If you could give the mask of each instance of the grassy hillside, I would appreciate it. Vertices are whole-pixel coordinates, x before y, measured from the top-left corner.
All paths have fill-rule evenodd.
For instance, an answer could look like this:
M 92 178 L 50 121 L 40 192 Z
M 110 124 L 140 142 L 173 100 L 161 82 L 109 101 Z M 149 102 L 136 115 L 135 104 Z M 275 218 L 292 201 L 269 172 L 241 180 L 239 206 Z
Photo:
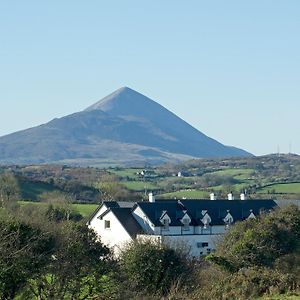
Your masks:
M 259 193 L 263 193 L 282 194 L 300 194 L 300 183 L 284 183 L 280 184 L 273 184 L 266 186 L 262 188 L 257 191 Z
M 199 190 L 191 189 L 187 189 L 189 190 L 182 190 L 174 192 L 162 194 L 159 195 L 161 199 L 162 198 L 169 198 L 169 199 L 173 198 L 182 199 L 180 198 L 193 199 L 208 199 L 209 197 L 209 192 L 207 192 Z
M 140 199 L 145 197 L 145 193 L 152 191 L 159 197 L 170 198 L 192 198 L 199 199 L 208 198 L 209 193 L 214 192 L 218 198 L 226 198 L 228 193 L 232 191 L 236 199 L 242 191 L 246 191 L 249 198 L 295 199 L 300 198 L 300 157 L 296 155 L 271 155 L 261 157 L 200 160 L 194 160 L 179 164 L 170 164 L 158 167 L 134 168 L 123 168 L 119 167 L 106 169 L 73 167 L 53 165 L 41 165 L 9 168 L 20 180 L 20 186 L 21 196 L 23 200 L 39 201 L 43 193 L 59 191 L 69 194 L 78 202 L 98 203 L 107 198 L 119 200 L 130 199 Z M 106 189 L 103 191 L 103 183 L 106 183 Z M 113 185 L 108 184 L 110 180 L 114 181 Z M 3 172 L 8 168 L 2 167 Z

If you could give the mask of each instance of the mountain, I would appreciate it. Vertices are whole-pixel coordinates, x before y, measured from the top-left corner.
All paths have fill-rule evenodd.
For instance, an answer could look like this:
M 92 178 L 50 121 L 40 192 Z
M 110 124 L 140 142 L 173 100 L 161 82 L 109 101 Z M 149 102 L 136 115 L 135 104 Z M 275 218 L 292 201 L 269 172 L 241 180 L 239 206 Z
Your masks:
M 83 111 L 60 118 L 39 126 L 0 137 L 0 162 L 18 164 L 47 163 L 59 163 L 83 165 L 131 165 L 149 163 L 156 164 L 171 161 L 178 161 L 191 158 L 216 157 L 247 156 L 252 154 L 237 148 L 226 146 L 205 135 L 156 102 L 141 94 L 127 87 L 123 87 L 94 104 Z

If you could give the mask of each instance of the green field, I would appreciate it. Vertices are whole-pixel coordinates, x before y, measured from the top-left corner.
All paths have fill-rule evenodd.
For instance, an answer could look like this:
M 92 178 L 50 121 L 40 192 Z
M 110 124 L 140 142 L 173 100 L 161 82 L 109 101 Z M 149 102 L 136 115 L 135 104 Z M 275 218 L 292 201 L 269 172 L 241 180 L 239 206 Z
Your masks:
M 175 198 L 180 199 L 184 198 L 189 199 L 209 199 L 209 192 L 198 190 L 192 189 L 188 189 L 190 190 L 182 190 L 174 192 L 162 194 L 157 197 L 162 198 L 171 198 L 169 199 Z
M 127 189 L 135 191 L 142 191 L 146 189 L 149 190 L 158 190 L 159 188 L 158 186 L 150 182 L 138 181 L 128 181 L 124 182 L 121 182 Z
M 264 187 L 258 190 L 257 193 L 262 193 L 267 194 L 265 193 L 284 194 L 300 194 L 300 183 L 284 183 L 282 184 L 275 184 Z
M 98 204 L 72 204 L 72 205 L 76 211 L 77 211 L 84 217 L 91 215 L 95 210 L 98 206 Z
M 72 207 L 84 217 L 88 216 L 93 213 L 93 212 L 98 206 L 98 204 L 72 204 Z M 41 206 L 46 205 L 46 203 L 42 202 L 22 201 L 17 202 L 22 206 L 27 205 L 34 205 Z
M 45 193 L 57 191 L 59 190 L 49 184 L 41 182 L 20 181 L 19 184 L 22 199 L 31 200 L 38 200 L 40 196 L 44 193 Z
M 109 172 L 116 175 L 121 178 L 137 179 L 139 178 L 137 174 L 135 173 L 143 171 L 141 170 L 143 169 L 133 168 L 130 168 L 126 169 L 115 169 L 109 170 Z
M 234 168 L 230 169 L 226 169 L 210 173 L 210 174 L 222 176 L 231 176 L 235 178 L 235 179 L 242 180 L 248 179 L 251 177 L 255 170 L 253 169 L 237 169 Z

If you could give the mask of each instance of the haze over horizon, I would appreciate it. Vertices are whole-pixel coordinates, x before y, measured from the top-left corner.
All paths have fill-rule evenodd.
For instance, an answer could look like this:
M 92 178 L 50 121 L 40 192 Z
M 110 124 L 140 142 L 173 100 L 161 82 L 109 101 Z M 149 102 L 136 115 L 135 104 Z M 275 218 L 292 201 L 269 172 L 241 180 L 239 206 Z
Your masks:
M 22 3 L 10 2 L 0 3 L 0 35 L 1 39 L 0 58 L 0 136 L 48 122 L 52 119 L 82 110 L 108 94 L 123 86 L 127 86 L 158 102 L 199 130 L 225 144 L 242 148 L 256 155 L 278 152 L 292 152 L 300 154 L 300 127 L 298 123 L 300 80 L 300 43 L 298 36 L 300 25 L 300 3 L 296 1 L 279 2 L 254 0 L 248 3 L 237 1 L 216 1 L 208 3 L 203 1 L 153 1 L 146 3 L 131 0 L 102 3 L 91 1 L 87 3 L 72 1 L 41 3 L 31 0 Z

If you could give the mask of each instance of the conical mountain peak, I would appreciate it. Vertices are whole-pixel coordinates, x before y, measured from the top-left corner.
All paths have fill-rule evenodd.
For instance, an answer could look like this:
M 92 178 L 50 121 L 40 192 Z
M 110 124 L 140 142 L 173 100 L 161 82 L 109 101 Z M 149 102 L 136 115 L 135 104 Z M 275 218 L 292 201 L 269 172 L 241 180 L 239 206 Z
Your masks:
M 126 105 L 135 104 L 135 102 L 139 101 L 148 100 L 153 101 L 136 91 L 126 86 L 120 88 L 115 91 L 94 104 L 88 107 L 85 111 L 97 110 L 99 109 L 104 111 L 108 111 L 110 110 L 117 105 L 118 106 L 121 104 Z
M 199 131 L 158 103 L 128 87 L 122 87 L 91 106 L 84 111 L 60 118 L 37 127 L 11 134 L 0 138 L 0 163 L 19 164 L 46 163 L 53 162 L 57 163 L 86 164 L 114 164 L 134 165 L 138 162 L 160 163 L 198 157 L 215 157 L 244 156 L 250 154 L 240 149 L 228 147 L 207 136 Z

